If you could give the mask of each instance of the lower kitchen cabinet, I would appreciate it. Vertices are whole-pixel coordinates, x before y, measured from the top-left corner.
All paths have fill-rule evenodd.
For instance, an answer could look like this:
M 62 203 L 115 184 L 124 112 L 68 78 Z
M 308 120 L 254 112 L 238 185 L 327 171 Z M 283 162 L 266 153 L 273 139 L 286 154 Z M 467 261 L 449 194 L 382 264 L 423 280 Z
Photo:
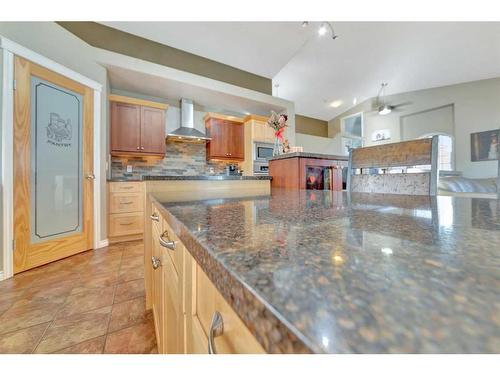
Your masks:
M 152 274 L 153 281 L 151 285 L 152 289 L 152 309 L 155 328 L 155 333 L 157 341 L 158 353 L 165 353 L 165 334 L 164 330 L 165 324 L 165 287 L 164 268 L 162 260 L 162 252 L 158 241 L 152 241 L 152 252 L 151 265 L 153 269 Z M 160 238 L 162 227 L 162 223 L 160 219 L 152 224 L 152 238 Z
M 151 261 L 145 263 L 147 267 L 153 267 L 151 284 L 152 306 L 159 353 L 167 354 L 186 353 L 212 354 L 251 353 L 264 353 L 263 349 L 231 307 L 225 300 L 164 219 L 153 204 L 152 210 L 151 251 L 153 257 Z

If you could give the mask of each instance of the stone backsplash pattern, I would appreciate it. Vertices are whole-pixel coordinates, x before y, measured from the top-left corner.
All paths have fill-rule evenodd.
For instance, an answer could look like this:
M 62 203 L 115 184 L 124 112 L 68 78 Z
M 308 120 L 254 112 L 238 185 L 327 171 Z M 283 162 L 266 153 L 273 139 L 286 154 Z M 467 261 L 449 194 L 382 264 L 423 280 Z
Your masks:
M 204 143 L 195 143 L 167 142 L 166 147 L 166 154 L 163 159 L 151 158 L 136 158 L 112 157 L 111 164 L 111 178 L 120 178 L 139 179 L 144 175 L 184 176 L 209 175 L 212 167 L 216 175 L 224 174 L 226 165 L 231 163 L 220 161 L 206 161 L 206 147 Z M 127 173 L 126 169 L 127 165 L 132 165 L 133 169 L 132 173 Z

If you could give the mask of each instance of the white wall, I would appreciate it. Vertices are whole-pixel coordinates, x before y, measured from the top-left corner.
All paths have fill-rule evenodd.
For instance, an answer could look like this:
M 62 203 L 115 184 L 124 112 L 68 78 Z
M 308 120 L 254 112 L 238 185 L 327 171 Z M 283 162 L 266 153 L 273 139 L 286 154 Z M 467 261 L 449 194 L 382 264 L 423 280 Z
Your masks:
M 470 139 L 471 133 L 500 128 L 500 78 L 494 78 L 448 86 L 393 95 L 387 97 L 387 101 L 392 104 L 407 103 L 406 105 L 388 115 L 382 116 L 372 111 L 370 100 L 363 102 L 346 112 L 329 121 L 329 137 L 338 136 L 340 129 L 340 119 L 350 114 L 362 111 L 364 112 L 365 135 L 365 146 L 371 145 L 371 135 L 373 131 L 383 129 L 390 129 L 392 134 L 391 142 L 398 142 L 402 140 L 400 130 L 400 117 L 451 104 L 454 105 L 454 129 L 456 170 L 462 171 L 464 176 L 475 178 L 497 177 L 497 161 L 471 162 Z M 422 132 L 429 132 L 427 126 Z
M 295 138 L 297 146 L 302 146 L 305 152 L 317 153 L 335 155 L 342 155 L 341 145 L 340 141 L 340 137 L 330 138 L 309 135 L 300 133 L 296 133 Z

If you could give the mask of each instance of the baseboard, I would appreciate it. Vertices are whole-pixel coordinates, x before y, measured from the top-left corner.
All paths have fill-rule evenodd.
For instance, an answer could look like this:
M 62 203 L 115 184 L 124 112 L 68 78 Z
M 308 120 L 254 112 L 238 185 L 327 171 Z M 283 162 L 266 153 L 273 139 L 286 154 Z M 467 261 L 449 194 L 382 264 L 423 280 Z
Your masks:
M 109 243 L 108 239 L 104 239 L 106 240 L 100 240 L 98 243 L 98 247 L 96 248 L 101 248 L 105 247 L 109 245 Z
M 141 232 L 140 234 L 128 235 L 123 236 L 111 237 L 109 239 L 109 244 L 121 243 L 123 242 L 134 241 L 143 239 L 143 235 Z

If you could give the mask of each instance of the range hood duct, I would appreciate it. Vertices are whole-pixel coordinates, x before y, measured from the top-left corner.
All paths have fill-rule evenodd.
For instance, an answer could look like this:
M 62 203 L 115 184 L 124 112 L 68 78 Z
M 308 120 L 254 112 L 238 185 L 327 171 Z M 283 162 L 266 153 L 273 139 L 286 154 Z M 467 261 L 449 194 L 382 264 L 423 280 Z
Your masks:
M 188 142 L 206 142 L 211 140 L 211 138 L 206 136 L 203 132 L 201 132 L 194 128 L 194 102 L 190 99 L 186 99 L 182 98 L 180 102 L 180 127 L 171 132 L 167 134 L 167 140 L 183 141 Z

